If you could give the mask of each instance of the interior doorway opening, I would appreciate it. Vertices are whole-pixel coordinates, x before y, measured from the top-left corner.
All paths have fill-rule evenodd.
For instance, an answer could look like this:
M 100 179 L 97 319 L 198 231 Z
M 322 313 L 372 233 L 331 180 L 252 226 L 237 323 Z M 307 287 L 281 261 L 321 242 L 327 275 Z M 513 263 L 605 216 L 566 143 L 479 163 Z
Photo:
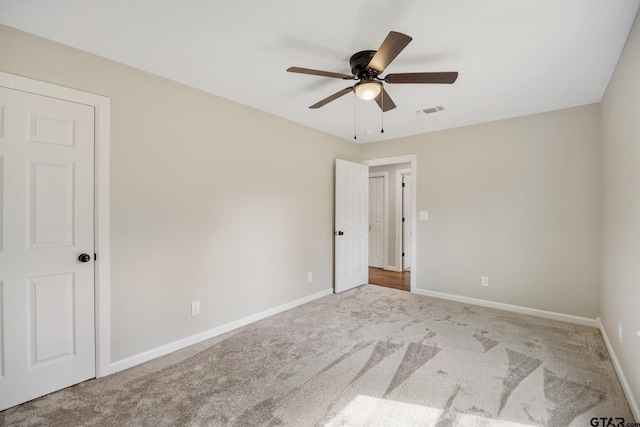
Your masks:
M 416 155 L 362 161 L 369 167 L 369 283 L 401 290 L 410 291 L 415 287 L 416 279 L 414 255 L 415 251 L 415 213 L 415 186 L 411 184 L 416 182 L 415 177 Z

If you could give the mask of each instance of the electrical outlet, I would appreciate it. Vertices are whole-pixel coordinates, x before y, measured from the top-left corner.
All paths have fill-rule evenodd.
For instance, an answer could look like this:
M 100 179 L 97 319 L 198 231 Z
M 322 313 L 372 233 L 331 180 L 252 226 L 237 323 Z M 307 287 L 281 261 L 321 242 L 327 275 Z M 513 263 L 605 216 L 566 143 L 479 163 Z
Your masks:
M 195 301 L 191 303 L 191 312 L 192 316 L 197 315 L 200 313 L 200 303 L 199 301 Z
M 623 328 L 621 324 L 619 322 L 618 327 L 618 331 L 619 341 L 621 344 L 623 340 L 622 338 Z
M 489 285 L 489 280 L 488 276 L 482 276 L 481 279 L 481 285 L 484 287 L 488 287 Z
M 313 276 L 312 272 L 308 272 L 307 274 L 307 278 L 308 282 L 311 282 L 313 280 Z

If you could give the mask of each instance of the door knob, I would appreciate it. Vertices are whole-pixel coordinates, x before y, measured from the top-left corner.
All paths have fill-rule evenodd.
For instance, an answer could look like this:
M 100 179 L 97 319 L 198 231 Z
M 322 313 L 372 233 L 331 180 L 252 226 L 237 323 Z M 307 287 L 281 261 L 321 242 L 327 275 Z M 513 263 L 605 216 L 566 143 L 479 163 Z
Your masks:
M 333 234 L 335 235 L 339 235 L 340 236 L 344 235 L 344 232 L 342 231 L 337 231 Z
M 91 260 L 91 256 L 89 254 L 85 253 L 82 254 L 78 256 L 78 261 L 82 262 L 83 263 L 89 262 Z

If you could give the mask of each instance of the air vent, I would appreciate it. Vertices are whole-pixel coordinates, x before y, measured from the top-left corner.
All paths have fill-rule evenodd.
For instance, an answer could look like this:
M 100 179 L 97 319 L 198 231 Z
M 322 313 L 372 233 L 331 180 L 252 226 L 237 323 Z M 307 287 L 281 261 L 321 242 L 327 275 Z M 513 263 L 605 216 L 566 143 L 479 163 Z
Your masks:
M 446 109 L 442 106 L 435 106 L 437 107 L 425 108 L 427 109 L 417 110 L 416 113 L 418 115 L 423 115 L 430 114 L 438 112 L 445 110 Z

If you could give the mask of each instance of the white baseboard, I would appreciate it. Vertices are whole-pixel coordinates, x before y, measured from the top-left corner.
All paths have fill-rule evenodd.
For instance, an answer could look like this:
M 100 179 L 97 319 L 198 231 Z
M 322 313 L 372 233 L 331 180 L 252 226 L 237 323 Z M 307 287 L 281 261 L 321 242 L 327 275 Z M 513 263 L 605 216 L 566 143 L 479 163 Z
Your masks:
M 225 333 L 246 325 L 323 297 L 333 293 L 333 289 L 328 289 L 309 296 L 269 309 L 247 317 L 217 327 L 179 340 L 121 360 L 111 363 L 110 368 L 110 373 L 115 373 L 132 367 L 179 350 Z
M 386 271 L 401 272 L 402 270 L 402 269 L 396 266 L 388 266 L 384 267 L 385 272 Z
M 597 320 L 584 317 L 577 316 L 553 312 L 531 308 L 496 302 L 451 294 L 432 291 L 417 288 L 412 290 L 412 293 L 433 297 L 486 307 L 498 309 L 528 315 L 567 322 L 576 324 L 598 328 L 599 324 Z
M 610 340 L 600 318 L 597 319 L 599 327 L 601 333 L 613 364 L 627 399 L 636 421 L 640 421 L 640 408 L 631 388 L 627 380 L 623 370 L 620 364 Z

